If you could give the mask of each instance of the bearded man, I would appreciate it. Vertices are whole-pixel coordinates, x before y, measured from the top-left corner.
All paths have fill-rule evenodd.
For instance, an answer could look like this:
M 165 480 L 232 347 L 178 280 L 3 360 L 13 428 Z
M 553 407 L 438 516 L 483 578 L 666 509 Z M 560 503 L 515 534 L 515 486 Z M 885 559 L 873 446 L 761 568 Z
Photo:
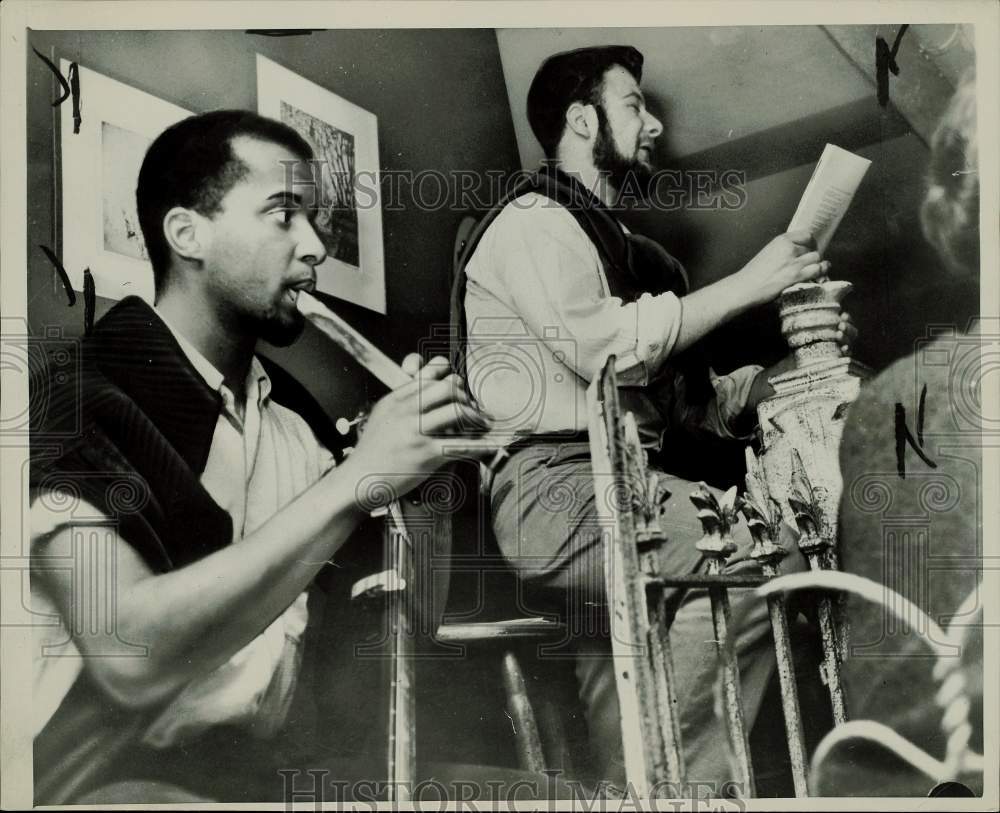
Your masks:
M 631 46 L 584 48 L 550 57 L 538 69 L 528 94 L 526 115 L 547 157 L 544 167 L 517 187 L 480 225 L 464 252 L 453 294 L 454 334 L 459 338 L 452 362 L 465 373 L 475 400 L 513 440 L 506 461 L 495 473 L 491 488 L 492 527 L 502 552 L 532 597 L 556 601 L 569 622 L 605 608 L 603 552 L 587 435 L 586 387 L 614 354 L 622 409 L 633 412 L 653 470 L 674 497 L 667 504 L 661 571 L 672 574 L 698 573 L 706 564 L 694 545 L 702 532 L 687 497 L 696 486 L 673 473 L 683 469 L 674 441 L 682 437 L 690 451 L 709 435 L 737 441 L 751 436 L 758 402 L 773 392 L 766 379 L 778 370 L 750 366 L 716 377 L 705 362 L 698 341 L 740 313 L 772 301 L 787 286 L 821 277 L 829 270 L 806 231 L 776 235 L 747 265 L 715 283 L 691 292 L 683 266 L 654 241 L 629 232 L 611 211 L 617 196 L 643 189 L 652 176 L 652 146 L 664 127 L 647 108 L 640 85 L 643 56 Z M 688 782 L 710 783 L 718 794 L 732 778 L 724 728 L 712 711 L 716 658 L 709 599 L 705 590 L 670 591 L 676 612 L 671 629 Z M 620 717 L 608 637 L 582 631 L 576 638 L 578 692 L 585 708 L 597 778 L 616 784 L 625 782 Z M 730 592 L 748 726 L 752 725 L 774 666 L 766 606 L 748 590 Z M 740 549 L 728 562 L 727 573 L 753 569 L 749 535 L 741 525 L 733 531 Z M 788 528 L 784 573 L 806 567 Z M 843 345 L 849 344 L 855 332 L 845 315 L 839 332 Z

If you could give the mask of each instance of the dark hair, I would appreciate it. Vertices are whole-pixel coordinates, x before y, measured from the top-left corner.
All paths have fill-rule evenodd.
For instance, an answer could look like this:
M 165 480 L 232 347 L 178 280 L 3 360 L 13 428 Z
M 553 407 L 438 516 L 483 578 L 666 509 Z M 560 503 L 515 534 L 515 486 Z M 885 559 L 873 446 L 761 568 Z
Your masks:
M 544 61 L 532 81 L 527 98 L 527 114 L 530 125 L 548 158 L 553 158 L 565 127 L 565 113 L 571 104 L 578 101 L 598 105 L 601 101 L 604 76 L 611 67 L 620 66 L 629 72 L 637 82 L 641 81 L 643 55 L 632 46 L 602 46 L 583 48 L 554 55 Z
M 951 100 L 932 138 L 930 163 L 927 181 L 927 193 L 921 209 L 921 221 L 924 234 L 937 250 L 951 270 L 957 273 L 977 273 L 979 269 L 979 193 L 976 90 L 974 73 L 965 76 Z
M 147 150 L 139 173 L 136 192 L 138 218 L 153 269 L 156 292 L 162 289 L 170 262 L 170 250 L 163 233 L 163 218 L 174 205 L 190 208 L 207 217 L 217 212 L 225 195 L 250 170 L 233 152 L 231 140 L 241 136 L 272 142 L 285 147 L 305 161 L 311 159 L 314 154 L 308 142 L 292 128 L 278 121 L 245 110 L 217 110 L 184 119 L 163 131 Z

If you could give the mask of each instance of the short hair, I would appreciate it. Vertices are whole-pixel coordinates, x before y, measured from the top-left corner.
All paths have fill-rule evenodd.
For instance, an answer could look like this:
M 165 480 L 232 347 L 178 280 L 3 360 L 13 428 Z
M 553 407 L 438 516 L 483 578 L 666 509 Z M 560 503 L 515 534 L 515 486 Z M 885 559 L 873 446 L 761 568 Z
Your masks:
M 979 193 L 976 90 L 974 74 L 969 73 L 963 79 L 951 100 L 932 138 L 931 155 L 927 179 L 927 193 L 921 208 L 921 224 L 926 237 L 939 253 L 951 271 L 960 274 L 978 274 L 980 264 L 979 241 Z
M 612 67 L 619 66 L 628 71 L 637 82 L 641 81 L 643 57 L 638 50 L 630 46 L 601 46 L 583 48 L 557 54 L 546 59 L 539 68 L 530 86 L 527 98 L 527 115 L 530 126 L 548 158 L 554 158 L 565 127 L 565 111 L 576 101 L 600 105 L 605 74 Z
M 231 188 L 250 170 L 232 149 L 232 139 L 239 137 L 249 137 L 282 145 L 305 161 L 313 158 L 313 152 L 308 142 L 292 128 L 281 122 L 246 110 L 217 110 L 186 118 L 164 130 L 153 142 L 145 154 L 139 173 L 136 191 L 137 213 L 153 271 L 156 292 L 162 291 L 170 263 L 170 250 L 163 232 L 163 218 L 174 205 L 189 208 L 209 217 L 220 210 L 222 200 Z

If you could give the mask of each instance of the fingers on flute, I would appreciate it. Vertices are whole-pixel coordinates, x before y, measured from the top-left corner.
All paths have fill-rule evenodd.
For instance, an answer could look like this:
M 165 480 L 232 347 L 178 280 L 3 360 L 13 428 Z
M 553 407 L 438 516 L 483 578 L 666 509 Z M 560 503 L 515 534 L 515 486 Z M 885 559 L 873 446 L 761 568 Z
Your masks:
M 449 402 L 422 414 L 420 420 L 420 428 L 422 433 L 426 435 L 438 435 L 448 432 L 458 432 L 472 434 L 481 434 L 489 429 L 489 421 L 483 414 L 473 407 L 455 402 Z
M 420 407 L 422 412 L 426 412 L 452 401 L 472 408 L 476 407 L 471 397 L 466 391 L 463 381 L 459 376 L 452 374 L 439 381 L 424 383 L 419 392 Z
M 452 372 L 450 362 L 448 359 L 442 356 L 433 356 L 419 371 L 419 378 L 426 381 L 431 380 L 439 380 L 447 376 Z
M 785 236 L 793 243 L 804 248 L 815 248 L 816 244 L 815 239 L 809 230 L 802 229 L 785 232 Z
M 409 372 L 421 357 L 416 353 L 408 355 L 404 360 L 403 367 L 404 371 L 413 376 L 413 380 L 393 391 L 400 398 L 414 397 L 428 382 L 440 380 L 448 376 L 451 372 L 450 362 L 442 356 L 435 356 L 413 373 Z
M 424 364 L 424 358 L 418 353 L 409 353 L 404 359 L 401 366 L 404 372 L 411 377 L 417 376 Z

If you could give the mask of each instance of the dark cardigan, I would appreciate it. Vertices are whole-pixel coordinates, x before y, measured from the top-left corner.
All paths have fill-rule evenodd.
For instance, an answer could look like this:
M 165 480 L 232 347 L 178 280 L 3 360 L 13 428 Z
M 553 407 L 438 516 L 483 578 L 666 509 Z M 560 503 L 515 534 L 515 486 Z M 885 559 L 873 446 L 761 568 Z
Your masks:
M 134 548 L 156 573 L 185 566 L 230 543 L 232 531 L 230 515 L 217 505 L 200 483 L 221 406 L 221 396 L 209 388 L 181 350 L 173 335 L 151 307 L 137 297 L 128 297 L 112 308 L 80 345 L 69 375 L 54 376 L 32 400 L 32 453 L 30 478 L 32 494 L 53 489 L 66 490 L 83 498 L 117 523 L 118 534 Z M 34 743 L 36 804 L 64 804 L 102 779 L 103 772 L 127 748 L 159 708 L 137 712 L 118 707 L 96 687 L 85 669 Z M 338 438 L 328 418 L 304 388 L 273 362 L 260 358 L 272 382 L 272 399 L 303 416 L 322 443 L 339 455 Z

